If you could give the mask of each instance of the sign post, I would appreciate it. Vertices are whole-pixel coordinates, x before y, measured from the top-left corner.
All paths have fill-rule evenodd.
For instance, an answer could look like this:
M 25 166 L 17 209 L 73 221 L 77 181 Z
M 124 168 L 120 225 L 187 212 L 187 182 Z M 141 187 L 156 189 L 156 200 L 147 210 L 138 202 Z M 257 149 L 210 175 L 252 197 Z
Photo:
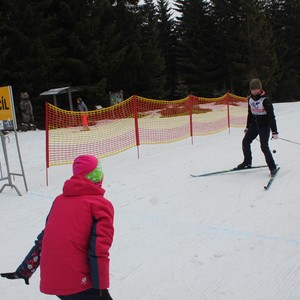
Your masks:
M 1 175 L 0 181 L 5 180 L 9 183 L 4 184 L 0 190 L 0 194 L 6 186 L 13 188 L 17 191 L 18 195 L 21 196 L 21 194 L 17 187 L 12 183 L 12 176 L 22 176 L 23 178 L 26 191 L 28 191 L 23 165 L 21 157 L 18 139 L 17 132 L 17 125 L 14 106 L 12 90 L 11 86 L 4 87 L 0 87 L 0 134 L 4 157 L 7 171 L 7 175 L 3 177 L 2 168 L 1 171 L 2 177 Z M 15 135 L 18 154 L 21 170 L 21 174 L 17 173 L 13 173 L 10 171 L 8 155 L 6 144 L 5 132 L 14 130 Z

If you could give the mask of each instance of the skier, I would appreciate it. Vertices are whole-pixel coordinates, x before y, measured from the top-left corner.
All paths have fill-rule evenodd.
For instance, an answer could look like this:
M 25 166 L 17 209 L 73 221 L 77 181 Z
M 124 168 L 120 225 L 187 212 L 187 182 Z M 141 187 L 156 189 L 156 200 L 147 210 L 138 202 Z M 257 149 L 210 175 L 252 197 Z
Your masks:
M 55 199 L 47 218 L 45 228 L 38 236 L 33 247 L 17 270 L 11 273 L 1 273 L 1 276 L 10 279 L 24 279 L 25 283 L 29 285 L 29 279 L 40 265 L 40 289 L 42 293 L 54 295 L 63 300 L 112 300 L 109 291 L 109 252 L 113 239 L 114 229 L 113 225 L 114 209 L 110 201 L 104 198 L 105 191 L 102 187 L 103 173 L 97 158 L 91 155 L 83 155 L 76 158 L 73 163 L 73 176 L 64 183 L 62 194 Z
M 250 95 L 246 98 L 248 98 L 248 112 L 246 129 L 244 130 L 245 134 L 242 143 L 242 148 L 244 156 L 243 162 L 236 167 L 239 169 L 250 168 L 252 164 L 252 159 L 251 144 L 255 138 L 259 135 L 261 149 L 265 157 L 266 162 L 269 168 L 271 175 L 274 175 L 276 172 L 276 165 L 274 161 L 273 157 L 269 148 L 270 131 L 272 131 L 272 139 L 277 139 L 278 137 L 277 127 L 276 120 L 272 103 L 267 97 L 265 91 L 263 91 L 261 81 L 257 78 L 255 78 L 250 81 Z

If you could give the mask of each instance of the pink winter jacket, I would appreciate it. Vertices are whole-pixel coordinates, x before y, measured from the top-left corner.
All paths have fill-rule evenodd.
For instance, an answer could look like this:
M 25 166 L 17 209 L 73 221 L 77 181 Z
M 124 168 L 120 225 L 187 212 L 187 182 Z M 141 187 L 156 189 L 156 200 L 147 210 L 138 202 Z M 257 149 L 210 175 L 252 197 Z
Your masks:
M 101 289 L 105 289 L 109 288 L 109 250 L 112 244 L 114 231 L 113 224 L 114 210 L 112 204 L 108 200 L 103 197 L 105 190 L 95 184 L 86 178 L 79 176 L 74 176 L 65 182 L 63 189 L 63 194 L 59 196 L 54 200 L 53 205 L 47 219 L 46 225 L 44 230 L 39 236 L 35 246 L 27 256 L 17 271 L 30 278 L 32 271 L 32 262 L 35 261 L 40 264 L 40 274 L 41 278 L 40 285 L 41 292 L 46 294 L 61 295 L 68 295 L 80 292 L 90 288 Z M 37 265 L 33 267 L 36 269 Z

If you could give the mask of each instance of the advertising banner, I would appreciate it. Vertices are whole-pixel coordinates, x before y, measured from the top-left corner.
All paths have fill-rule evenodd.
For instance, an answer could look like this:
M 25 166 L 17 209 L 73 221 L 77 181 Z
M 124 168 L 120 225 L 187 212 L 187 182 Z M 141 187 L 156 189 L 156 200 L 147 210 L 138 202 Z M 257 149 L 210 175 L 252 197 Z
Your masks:
M 12 93 L 11 86 L 7 86 L 5 87 L 0 87 L 0 130 L 9 131 L 15 130 L 14 129 L 14 125 L 16 124 L 14 106 Z

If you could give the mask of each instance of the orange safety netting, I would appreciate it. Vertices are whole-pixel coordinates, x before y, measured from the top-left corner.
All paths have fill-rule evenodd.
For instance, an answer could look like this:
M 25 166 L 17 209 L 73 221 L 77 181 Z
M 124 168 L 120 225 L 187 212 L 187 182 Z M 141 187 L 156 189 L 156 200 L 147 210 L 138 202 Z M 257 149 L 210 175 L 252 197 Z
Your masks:
M 101 158 L 112 155 L 141 144 L 160 143 L 166 143 L 180 140 L 189 137 L 216 133 L 228 128 L 245 126 L 247 110 L 246 98 L 237 96 L 228 93 L 218 98 L 204 98 L 191 96 L 175 101 L 167 101 L 148 99 L 138 96 L 132 96 L 119 104 L 99 110 L 84 112 L 65 111 L 46 102 L 46 137 L 47 167 L 57 165 L 72 163 L 77 156 L 83 154 L 91 154 Z

